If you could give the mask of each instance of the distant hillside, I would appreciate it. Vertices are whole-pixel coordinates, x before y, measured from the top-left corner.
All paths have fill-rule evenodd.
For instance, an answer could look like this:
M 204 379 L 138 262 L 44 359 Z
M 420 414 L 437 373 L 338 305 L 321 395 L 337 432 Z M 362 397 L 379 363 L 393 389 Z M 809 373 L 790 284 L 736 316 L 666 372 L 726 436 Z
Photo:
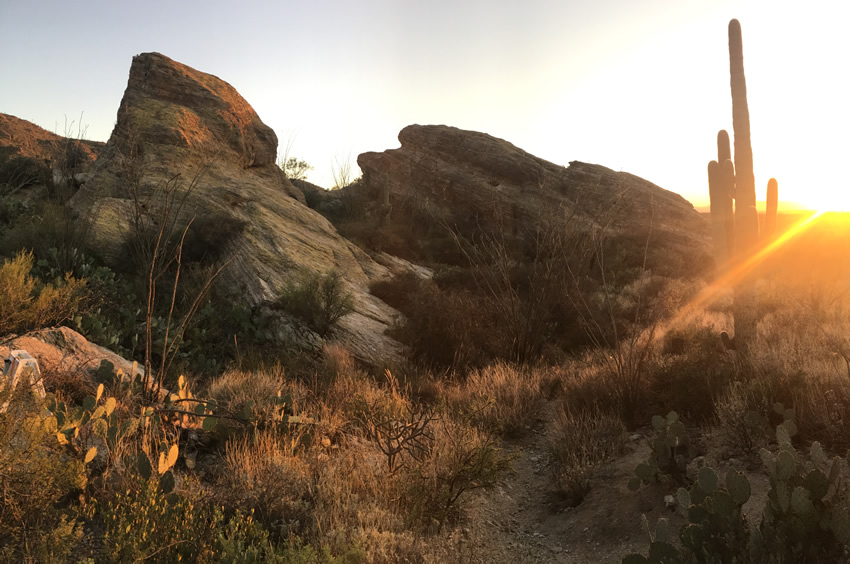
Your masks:
M 70 139 L 50 132 L 30 122 L 8 114 L 0 113 L 0 155 L 5 157 L 18 156 L 32 158 L 51 163 L 65 151 L 69 145 L 80 148 L 78 152 L 86 160 L 93 161 L 104 147 L 104 143 L 95 141 Z

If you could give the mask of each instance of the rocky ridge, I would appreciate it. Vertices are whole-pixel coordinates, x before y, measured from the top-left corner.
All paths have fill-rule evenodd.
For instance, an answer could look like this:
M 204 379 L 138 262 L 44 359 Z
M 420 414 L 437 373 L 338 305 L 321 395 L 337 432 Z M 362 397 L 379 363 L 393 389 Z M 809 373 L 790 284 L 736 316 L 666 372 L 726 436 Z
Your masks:
M 64 149 L 70 144 L 77 148 L 80 156 L 87 161 L 94 161 L 105 143 L 95 141 L 71 139 L 53 133 L 30 122 L 8 114 L 0 113 L 0 154 L 8 156 L 19 156 L 36 159 L 52 165 Z
M 394 205 L 412 202 L 450 225 L 482 225 L 506 232 L 517 233 L 549 223 L 579 221 L 586 224 L 605 225 L 617 232 L 643 234 L 652 229 L 661 241 L 682 253 L 706 253 L 709 247 L 709 232 L 707 223 L 686 199 L 636 176 L 601 166 L 574 161 L 563 167 L 534 156 L 501 139 L 485 134 L 442 125 L 410 125 L 399 133 L 401 148 L 361 154 L 358 158 L 364 182 L 373 192 L 384 194 L 387 190 Z

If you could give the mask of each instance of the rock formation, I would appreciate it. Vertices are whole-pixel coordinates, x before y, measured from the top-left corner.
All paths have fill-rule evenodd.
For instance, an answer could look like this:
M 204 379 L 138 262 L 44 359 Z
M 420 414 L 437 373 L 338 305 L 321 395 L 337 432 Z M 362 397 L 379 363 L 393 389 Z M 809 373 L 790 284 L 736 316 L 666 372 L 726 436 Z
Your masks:
M 115 370 L 120 370 L 126 375 L 141 374 L 142 369 L 113 352 L 105 348 L 89 342 L 81 335 L 68 327 L 58 327 L 31 332 L 0 345 L 0 359 L 6 359 L 12 350 L 19 349 L 25 350 L 38 361 L 42 374 L 46 371 L 76 375 L 84 381 L 92 382 L 95 375 L 103 360 L 112 364 Z
M 572 162 L 567 169 L 534 156 L 503 140 L 481 133 L 461 130 L 453 127 L 410 125 L 399 133 L 400 148 L 377 153 L 363 153 L 358 158 L 364 183 L 372 193 L 389 193 L 394 203 L 415 202 L 437 215 L 449 225 L 474 224 L 516 233 L 549 222 L 566 220 L 609 225 L 614 231 L 644 234 L 651 228 L 658 238 L 683 253 L 708 253 L 709 228 L 707 223 L 684 198 L 633 175 L 586 163 Z
M 321 273 L 334 269 L 342 275 L 354 297 L 355 312 L 343 318 L 337 337 L 359 358 L 372 363 L 397 358 L 401 347 L 383 333 L 400 314 L 367 292 L 371 281 L 390 275 L 388 269 L 375 262 L 355 245 L 342 238 L 325 218 L 305 205 L 304 195 L 290 183 L 275 163 L 278 138 L 231 85 L 216 77 L 191 68 L 155 52 L 134 56 L 125 93 L 120 105 L 116 125 L 91 178 L 74 197 L 71 204 L 93 218 L 96 246 L 108 261 L 121 261 L 121 244 L 130 234 L 130 218 L 133 208 L 132 187 L 144 196 L 169 182 L 180 184 L 180 191 L 192 187 L 183 210 L 187 217 L 232 219 L 245 224 L 244 232 L 229 244 L 225 254 L 234 258 L 219 280 L 233 296 L 252 308 L 274 298 L 286 282 L 303 270 Z

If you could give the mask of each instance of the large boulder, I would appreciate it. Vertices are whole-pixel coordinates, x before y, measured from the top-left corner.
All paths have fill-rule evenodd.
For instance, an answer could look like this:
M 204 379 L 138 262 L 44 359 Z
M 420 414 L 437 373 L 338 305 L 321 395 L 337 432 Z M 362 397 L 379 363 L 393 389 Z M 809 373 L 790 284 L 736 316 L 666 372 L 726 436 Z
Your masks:
M 282 286 L 304 271 L 319 274 L 334 270 L 340 273 L 353 296 L 355 312 L 343 318 L 337 336 L 359 359 L 372 363 L 399 358 L 401 346 L 383 333 L 400 314 L 369 293 L 370 282 L 390 275 L 388 270 L 341 236 L 325 218 L 305 205 L 304 194 L 290 183 L 275 162 L 278 138 L 231 85 L 216 77 L 196 70 L 155 52 L 134 56 L 125 93 L 119 108 L 116 125 L 91 178 L 74 197 L 71 204 L 93 219 L 93 239 L 106 260 L 116 263 L 126 259 L 124 242 L 131 236 L 134 213 L 161 214 L 161 202 L 150 196 L 170 189 L 181 195 L 172 204 L 187 218 L 193 217 L 213 223 L 244 225 L 244 230 L 226 246 L 223 255 L 233 256 L 220 281 L 241 302 L 253 308 L 274 299 Z M 178 204 L 185 194 L 185 204 Z
M 38 363 L 42 373 L 49 372 L 74 375 L 84 381 L 93 382 L 101 365 L 105 361 L 112 365 L 114 371 L 120 371 L 127 377 L 142 376 L 144 372 L 142 367 L 125 359 L 112 351 L 90 342 L 77 332 L 67 327 L 56 327 L 31 332 L 4 342 L 0 347 L 0 359 L 8 358 L 13 350 L 23 350 L 30 354 Z
M 371 193 L 382 199 L 388 191 L 392 203 L 413 203 L 438 217 L 441 223 L 457 226 L 487 227 L 516 234 L 532 232 L 543 224 L 555 222 L 578 222 L 585 225 L 603 226 L 620 236 L 650 237 L 668 251 L 705 260 L 709 251 L 709 231 L 707 223 L 687 200 L 634 175 L 576 161 L 564 168 L 530 154 L 503 140 L 485 134 L 442 125 L 410 125 L 399 133 L 401 148 L 361 154 L 357 161 L 363 173 L 363 183 Z

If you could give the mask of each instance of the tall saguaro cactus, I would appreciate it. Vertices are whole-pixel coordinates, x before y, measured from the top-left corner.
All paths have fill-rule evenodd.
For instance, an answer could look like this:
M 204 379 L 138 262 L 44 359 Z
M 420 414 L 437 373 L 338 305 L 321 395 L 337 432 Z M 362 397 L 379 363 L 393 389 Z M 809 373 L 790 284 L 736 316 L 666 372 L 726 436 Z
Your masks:
M 735 348 L 745 351 L 756 333 L 756 298 L 750 258 L 759 250 L 759 226 L 756 200 L 749 118 L 743 62 L 742 37 L 740 23 L 733 18 L 728 29 L 734 140 L 734 165 L 733 163 L 728 133 L 722 129 L 717 136 L 718 160 L 709 162 L 708 170 L 713 242 L 718 275 L 737 268 L 733 310 L 735 327 Z M 767 201 L 766 238 L 772 237 L 775 231 L 778 199 L 778 187 L 775 178 L 768 185 Z

